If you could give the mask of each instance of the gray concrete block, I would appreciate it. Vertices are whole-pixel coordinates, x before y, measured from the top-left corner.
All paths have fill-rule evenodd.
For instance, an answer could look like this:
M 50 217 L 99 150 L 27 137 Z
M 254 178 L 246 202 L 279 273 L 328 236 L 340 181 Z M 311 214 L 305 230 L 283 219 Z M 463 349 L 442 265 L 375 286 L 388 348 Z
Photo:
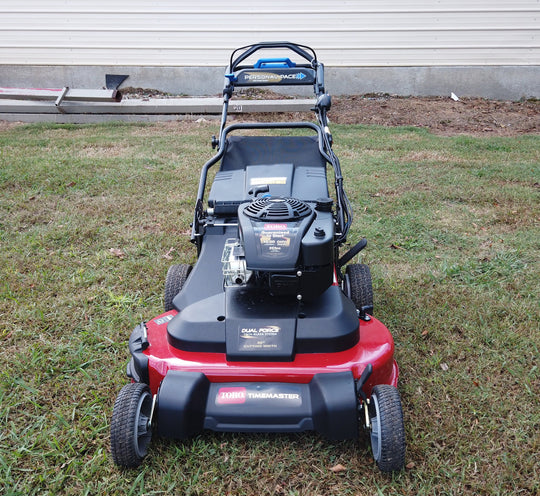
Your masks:
M 326 90 L 335 95 L 346 95 L 372 93 L 386 93 L 404 96 L 446 96 L 453 92 L 459 96 L 479 97 L 506 100 L 516 100 L 533 97 L 540 98 L 540 65 L 522 66 L 449 66 L 407 67 L 326 67 Z M 105 84 L 105 74 L 130 74 L 123 86 L 150 88 L 178 95 L 201 96 L 220 96 L 223 88 L 225 67 L 146 67 L 124 66 L 32 66 L 2 65 L 0 73 L 0 86 L 54 88 L 68 86 L 74 88 L 102 88 Z M 275 91 L 302 96 L 312 96 L 311 87 L 270 87 Z

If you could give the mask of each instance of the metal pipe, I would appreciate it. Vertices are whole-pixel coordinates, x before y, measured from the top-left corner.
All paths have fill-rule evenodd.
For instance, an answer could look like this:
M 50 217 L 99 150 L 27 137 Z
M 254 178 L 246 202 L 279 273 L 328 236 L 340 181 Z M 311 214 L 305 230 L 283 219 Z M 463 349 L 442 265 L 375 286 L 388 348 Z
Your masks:
M 12 88 L 0 87 L 0 98 L 8 99 L 27 100 L 56 100 L 64 93 L 62 101 L 102 102 L 110 101 L 119 102 L 123 99 L 121 92 L 117 90 L 89 89 L 80 89 L 64 88 Z

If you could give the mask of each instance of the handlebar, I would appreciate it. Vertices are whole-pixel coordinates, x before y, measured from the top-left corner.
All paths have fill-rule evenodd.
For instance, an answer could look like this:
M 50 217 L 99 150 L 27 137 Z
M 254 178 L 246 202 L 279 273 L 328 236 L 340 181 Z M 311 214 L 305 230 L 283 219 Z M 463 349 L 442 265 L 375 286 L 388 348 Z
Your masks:
M 301 85 L 306 86 L 313 85 L 315 94 L 319 96 L 324 93 L 324 65 L 317 61 L 316 52 L 310 47 L 289 42 L 264 42 L 242 47 L 233 51 L 225 77 L 224 95 L 231 97 L 235 87 L 264 86 L 296 86 Z M 259 51 L 268 49 L 280 49 L 294 52 L 306 62 L 295 63 L 289 57 L 261 58 L 253 64 L 241 64 L 248 58 Z
M 317 59 L 315 51 L 311 48 L 307 46 L 284 41 L 280 42 L 263 42 L 238 48 L 232 52 L 229 65 L 229 71 L 232 72 L 241 68 L 240 63 L 258 51 L 266 49 L 287 49 L 294 52 L 299 55 L 308 62 L 310 67 L 314 69 L 317 67 Z M 242 52 L 237 57 L 236 54 L 240 52 Z

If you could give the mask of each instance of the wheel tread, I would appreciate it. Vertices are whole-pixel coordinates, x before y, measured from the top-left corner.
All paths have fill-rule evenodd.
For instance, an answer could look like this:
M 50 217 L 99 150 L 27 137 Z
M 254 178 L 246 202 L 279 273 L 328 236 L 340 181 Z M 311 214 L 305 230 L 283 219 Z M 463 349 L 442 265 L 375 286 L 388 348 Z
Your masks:
M 376 461 L 379 469 L 384 472 L 390 472 L 399 471 L 403 469 L 405 462 L 405 457 L 406 447 L 403 414 L 399 392 L 396 387 L 384 384 L 375 386 L 372 393 L 376 395 L 379 404 L 381 447 L 381 454 L 380 459 Z
M 129 468 L 133 468 L 139 466 L 143 458 L 137 455 L 133 446 L 133 434 L 136 428 L 135 424 L 136 414 L 140 397 L 146 392 L 150 392 L 149 388 L 146 384 L 140 383 L 130 383 L 123 387 L 115 401 L 111 423 L 111 453 L 113 460 L 116 465 Z
M 174 309 L 173 300 L 183 287 L 191 271 L 192 266 L 188 264 L 177 264 L 170 267 L 167 273 L 165 285 L 164 300 L 164 308 L 166 312 Z
M 346 273 L 348 277 L 350 288 L 350 294 L 349 296 L 357 308 L 369 307 L 373 308 L 373 293 L 371 272 L 368 265 L 362 264 L 349 264 L 346 269 Z

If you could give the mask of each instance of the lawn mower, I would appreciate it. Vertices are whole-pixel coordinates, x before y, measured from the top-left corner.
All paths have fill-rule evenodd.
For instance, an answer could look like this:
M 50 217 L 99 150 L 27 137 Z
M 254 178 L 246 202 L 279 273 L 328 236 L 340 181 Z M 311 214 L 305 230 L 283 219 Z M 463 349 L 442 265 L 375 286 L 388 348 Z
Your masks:
M 373 316 L 373 295 L 370 269 L 364 264 L 349 263 L 367 245 L 364 238 L 343 254 L 352 218 L 352 209 L 346 195 L 339 161 L 333 151 L 327 115 L 332 103 L 324 85 L 324 68 L 311 47 L 287 42 L 265 42 L 239 48 L 232 53 L 225 77 L 220 133 L 211 140 L 216 153 L 202 168 L 194 211 L 191 239 L 197 250 L 197 263 L 171 265 L 165 280 L 164 313 L 135 327 L 129 339 L 130 360 L 126 370 L 131 382 L 122 388 L 115 402 L 111 424 L 111 451 L 114 462 L 121 467 L 137 467 L 146 455 L 152 435 L 182 440 L 204 431 L 284 433 L 316 431 L 330 440 L 358 439 L 366 431 L 377 466 L 384 472 L 398 471 L 404 467 L 405 438 L 393 339 L 387 328 Z M 308 86 L 315 90 L 314 110 L 317 122 L 227 123 L 228 106 L 236 87 Z M 210 167 L 219 164 L 205 201 Z M 333 171 L 333 193 L 329 191 L 327 171 Z

